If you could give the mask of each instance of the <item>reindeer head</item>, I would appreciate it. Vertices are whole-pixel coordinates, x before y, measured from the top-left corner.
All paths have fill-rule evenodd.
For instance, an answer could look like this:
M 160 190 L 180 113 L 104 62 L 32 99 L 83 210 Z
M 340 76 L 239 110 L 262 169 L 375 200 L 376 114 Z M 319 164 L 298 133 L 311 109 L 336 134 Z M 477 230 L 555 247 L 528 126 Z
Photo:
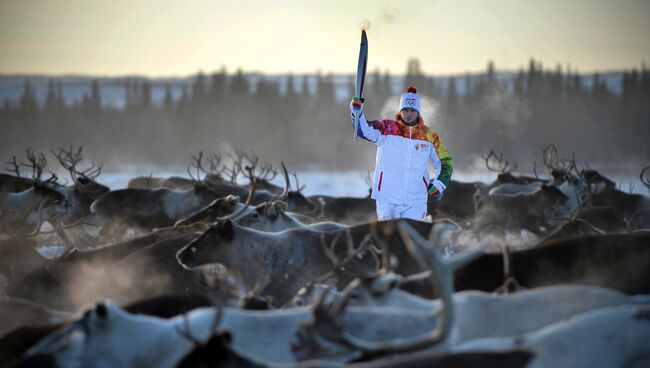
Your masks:
M 34 193 L 40 197 L 48 205 L 59 205 L 63 204 L 67 201 L 65 195 L 46 184 L 38 182 L 34 182 Z
M 249 206 L 255 191 L 255 180 L 251 180 L 247 199 L 243 206 L 238 210 L 226 216 L 217 218 L 213 224 L 197 238 L 188 244 L 179 251 L 176 256 L 178 261 L 185 267 L 191 268 L 196 266 L 199 259 L 204 263 L 210 263 L 215 261 L 215 257 L 219 256 L 214 251 L 219 251 L 221 247 L 213 249 L 215 244 L 231 244 L 235 235 L 234 226 L 231 220 L 236 218 L 244 212 Z M 247 167 L 246 170 L 252 175 L 253 167 Z
M 186 268 L 193 268 L 205 263 L 212 263 L 220 261 L 220 249 L 227 251 L 226 247 L 233 241 L 235 233 L 233 222 L 229 220 L 219 221 L 213 224 L 204 232 L 200 236 L 193 240 L 176 253 L 176 257 L 179 263 Z
M 68 149 L 60 148 L 51 151 L 52 153 L 57 159 L 62 167 L 68 171 L 75 187 L 81 188 L 84 192 L 96 195 L 100 195 L 109 191 L 107 187 L 96 182 L 95 179 L 100 175 L 103 168 L 103 164 L 97 164 L 91 161 L 90 166 L 83 169 L 79 169 L 79 165 L 83 159 L 82 152 L 84 146 L 80 146 L 76 151 L 72 145 Z
M 198 222 L 204 222 L 209 223 L 214 221 L 218 218 L 233 213 L 236 209 L 239 202 L 239 197 L 231 195 L 222 198 L 218 198 L 214 200 L 208 205 L 192 215 L 176 222 L 175 226 L 189 225 Z

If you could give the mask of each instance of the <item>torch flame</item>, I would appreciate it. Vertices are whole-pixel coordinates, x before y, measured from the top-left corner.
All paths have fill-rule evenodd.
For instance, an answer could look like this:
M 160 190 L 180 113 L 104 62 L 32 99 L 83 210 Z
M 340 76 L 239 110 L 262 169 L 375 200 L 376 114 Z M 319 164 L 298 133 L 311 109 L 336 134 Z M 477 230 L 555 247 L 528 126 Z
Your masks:
M 359 24 L 361 30 L 363 31 L 367 31 L 370 29 L 371 25 L 371 24 L 370 20 L 366 19 L 363 19 Z

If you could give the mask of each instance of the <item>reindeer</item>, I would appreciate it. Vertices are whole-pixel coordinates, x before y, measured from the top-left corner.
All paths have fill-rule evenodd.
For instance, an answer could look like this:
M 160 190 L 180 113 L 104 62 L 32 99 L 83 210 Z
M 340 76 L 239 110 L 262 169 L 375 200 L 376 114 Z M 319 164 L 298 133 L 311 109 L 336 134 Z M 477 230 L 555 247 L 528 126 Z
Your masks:
M 187 171 L 189 178 L 174 176 L 167 178 L 148 176 L 140 176 L 132 179 L 127 183 L 127 188 L 153 189 L 158 188 L 166 188 L 180 190 L 185 190 L 190 189 L 198 183 L 223 183 L 227 182 L 222 175 L 226 171 L 226 167 L 221 165 L 222 159 L 220 155 L 212 154 L 205 158 L 209 165 L 208 170 L 204 166 L 204 155 L 203 151 L 199 151 L 196 155 L 192 155 L 190 162 L 187 167 Z
M 633 230 L 650 229 L 650 206 L 647 206 L 648 202 L 649 201 L 645 201 L 645 204 L 642 204 L 639 209 L 634 212 L 627 220 L 627 225 L 628 229 Z M 646 171 L 650 170 L 650 166 L 643 168 L 640 174 L 640 179 L 644 186 L 650 191 L 650 178 L 645 178 Z
M 29 273 L 51 262 L 40 254 L 37 250 L 37 243 L 33 237 L 16 236 L 8 239 L 0 240 L 0 254 L 3 254 L 0 258 L 0 275 L 4 275 L 9 286 Z
M 348 259 L 345 269 L 353 273 L 340 274 L 336 278 L 338 284 L 343 287 L 358 273 L 374 270 L 382 263 L 377 254 L 364 240 L 374 227 L 382 240 L 389 245 L 390 251 L 399 260 L 396 272 L 407 275 L 419 272 L 417 262 L 410 256 L 395 229 L 395 221 L 362 224 L 340 230 L 326 231 L 318 231 L 306 228 L 297 228 L 275 233 L 262 232 L 239 225 L 231 221 L 219 221 L 210 225 L 208 229 L 178 252 L 177 259 L 185 267 L 192 268 L 211 263 L 220 263 L 250 290 L 265 277 L 270 277 L 267 287 L 262 291 L 262 295 L 271 295 L 279 306 L 285 304 L 306 284 L 323 276 L 326 280 L 336 276 L 330 273 L 335 267 L 332 261 L 334 255 L 340 259 Z M 412 225 L 421 233 L 429 233 L 432 223 L 412 221 Z M 363 245 L 357 257 L 345 257 L 353 251 L 348 244 Z M 347 241 L 350 236 L 353 240 Z
M 201 275 L 193 271 L 187 271 L 178 264 L 175 257 L 176 252 L 206 229 L 207 225 L 198 223 L 190 226 L 180 226 L 157 229 L 146 235 L 131 240 L 104 246 L 98 249 L 82 251 L 73 250 L 45 268 L 39 269 L 27 275 L 7 289 L 9 295 L 34 301 L 58 309 L 73 310 L 97 298 L 112 297 L 124 301 L 173 292 L 203 292 L 204 288 L 200 284 Z M 131 275 L 135 273 L 142 275 L 139 283 L 133 284 L 131 278 L 126 278 L 121 275 Z M 235 212 L 221 218 L 221 222 L 239 216 L 242 212 Z M 74 298 L 69 297 L 76 290 L 85 290 Z M 249 192 L 255 191 L 252 184 Z
M 436 301 L 422 301 L 421 310 L 350 305 L 350 296 L 359 283 L 352 283 L 337 297 L 321 297 L 316 305 L 279 311 L 253 312 L 230 308 L 204 308 L 168 320 L 128 314 L 111 302 L 100 303 L 85 312 L 81 318 L 44 339 L 30 349 L 27 356 L 52 353 L 57 361 L 73 356 L 76 364 L 130 366 L 130 361 L 152 366 L 150 350 L 153 345 L 170 347 L 155 358 L 172 366 L 192 347 L 202 347 L 211 336 L 226 333 L 231 336 L 224 341 L 247 360 L 269 366 L 302 362 L 297 366 L 339 366 L 348 362 L 353 366 L 406 366 L 458 351 L 473 352 L 505 345 L 512 349 L 520 345 L 533 350 L 533 356 L 553 367 L 559 363 L 554 357 L 560 356 L 548 336 L 561 337 L 556 324 L 568 324 L 559 328 L 562 333 L 571 332 L 574 321 L 598 314 L 609 315 L 610 311 L 625 311 L 624 315 L 610 323 L 599 323 L 597 329 L 588 329 L 597 333 L 598 339 L 590 340 L 588 334 L 582 333 L 583 342 L 608 341 L 627 330 L 642 341 L 631 346 L 631 353 L 621 348 L 614 353 L 602 347 L 607 352 L 602 357 L 623 363 L 648 350 L 642 340 L 648 337 L 646 305 L 633 305 L 622 295 L 611 290 L 573 286 L 553 288 L 503 296 L 472 292 L 454 294 L 453 272 L 468 266 L 491 244 L 486 243 L 473 253 L 457 255 L 447 261 L 413 228 L 400 222 L 397 226 L 406 246 L 430 276 L 432 286 L 440 290 L 442 298 Z M 591 358 L 581 354 L 572 364 L 579 365 Z M 501 321 L 491 321 L 483 317 L 487 310 Z M 503 323 L 521 319 L 526 323 Z M 616 338 L 617 345 L 626 341 Z M 625 322 L 617 328 L 616 321 Z M 598 332 L 604 326 L 606 333 Z M 298 326 L 296 335 L 293 326 Z
M 62 194 L 41 183 L 34 182 L 33 187 L 18 193 L 0 193 L 0 228 L 3 234 L 12 234 L 26 236 L 33 236 L 39 234 L 42 224 L 47 221 L 51 221 L 55 218 L 65 215 L 69 209 L 69 205 Z
M 316 215 L 317 208 L 302 194 L 305 185 L 301 186 L 296 172 L 288 171 L 282 162 L 283 171 L 285 178 L 285 188 L 274 185 L 269 182 L 276 176 L 277 172 L 268 164 L 262 167 L 261 174 L 255 177 L 256 183 L 261 183 L 260 187 L 262 190 L 258 192 L 252 203 L 256 205 L 266 202 L 272 201 L 276 199 L 278 194 L 281 194 L 282 200 L 287 203 L 289 212 L 290 211 L 306 215 Z M 251 163 L 253 166 L 257 164 L 258 158 L 253 154 L 252 158 L 243 154 L 243 159 Z M 296 184 L 295 190 L 291 190 L 290 185 L 288 182 L 287 173 L 293 176 Z M 252 180 L 251 176 L 246 176 L 248 180 Z M 267 190 L 272 195 L 266 194 Z
M 273 184 L 270 181 L 274 179 L 277 175 L 277 170 L 275 170 L 271 164 L 267 163 L 260 167 L 262 168 L 256 174 L 255 178 L 256 186 L 260 191 L 268 191 L 274 194 L 278 194 L 283 193 L 283 188 Z M 230 170 L 236 176 L 241 172 L 248 181 L 252 180 L 243 169 L 242 165 L 257 166 L 259 162 L 259 157 L 253 152 L 247 154 L 242 151 L 235 151 L 236 157 L 235 159 L 231 154 L 230 156 L 233 161 L 233 165 L 236 164 L 240 166 L 238 170 Z M 300 192 L 303 189 L 298 186 Z M 233 182 L 236 182 L 236 178 Z
M 311 229 L 317 231 L 326 231 L 342 229 L 348 226 L 343 224 L 329 221 L 321 222 L 305 223 L 303 216 L 287 211 L 287 206 L 285 202 L 279 201 L 269 201 L 255 207 L 251 212 L 236 220 L 236 223 L 242 226 L 267 232 L 277 232 L 296 228 Z
M 331 230 L 343 228 L 344 225 L 328 222 L 307 224 L 303 222 L 304 216 L 286 211 L 288 206 L 286 201 L 290 190 L 290 185 L 289 174 L 284 163 L 281 163 L 285 179 L 285 187 L 283 192 L 276 195 L 270 200 L 258 205 L 252 210 L 244 212 L 241 217 L 232 221 L 239 225 L 267 232 L 277 232 L 292 228 L 309 228 L 317 230 Z M 216 200 L 209 205 L 192 215 L 177 222 L 174 226 L 191 224 L 198 221 L 207 222 L 214 222 L 215 217 L 220 217 L 237 209 L 241 208 L 242 204 L 238 202 L 238 197 L 230 195 Z M 254 178 L 256 184 L 257 186 L 257 178 Z
M 489 191 L 493 188 L 502 184 L 517 184 L 524 185 L 536 183 L 545 183 L 545 181 L 536 176 L 535 177 L 516 175 L 512 175 L 518 168 L 518 163 L 515 161 L 504 160 L 503 152 L 497 151 L 491 149 L 487 155 L 482 154 L 481 157 L 484 159 L 486 167 L 489 171 L 497 173 L 497 176 L 495 180 L 485 188 L 485 191 Z
M 221 196 L 206 184 L 198 183 L 192 189 L 184 190 L 177 190 L 165 188 L 152 189 L 143 189 L 133 188 L 114 191 L 105 194 L 91 204 L 91 211 L 99 217 L 105 224 L 101 231 L 104 236 L 110 236 L 111 232 L 123 233 L 125 228 L 132 228 L 150 230 L 163 227 L 171 226 L 177 221 L 194 213 Z
M 355 197 L 333 197 L 327 198 L 324 196 L 314 196 L 310 201 L 320 201 L 322 205 L 319 218 L 322 220 L 340 222 L 345 224 L 352 225 L 376 220 L 375 201 L 371 199 L 370 194 L 366 197 L 361 198 Z
M 378 354 L 388 354 L 418 349 L 430 345 L 429 351 L 442 353 L 468 341 L 489 337 L 504 337 L 533 332 L 550 324 L 596 309 L 628 304 L 632 301 L 621 293 L 597 287 L 573 286 L 560 286 L 543 288 L 507 295 L 502 295 L 470 291 L 453 293 L 452 270 L 470 262 L 474 258 L 480 255 L 480 250 L 454 257 L 451 262 L 446 262 L 435 255 L 435 250 L 416 232 L 403 223 L 403 230 L 406 244 L 416 252 L 427 252 L 427 256 L 414 256 L 419 259 L 427 260 L 426 268 L 435 286 L 442 289 L 443 298 L 435 301 L 418 298 L 395 288 L 402 280 L 394 275 L 382 275 L 368 282 L 356 283 L 334 297 L 326 294 L 317 300 L 311 320 L 299 328 L 299 350 L 301 359 L 328 358 L 323 352 L 332 353 L 332 347 L 344 348 L 339 353 L 355 349 L 376 358 Z M 444 307 L 445 313 L 440 318 L 442 323 L 429 333 L 409 339 L 377 341 L 364 341 L 352 336 L 345 328 L 350 319 L 343 316 L 344 309 L 350 309 L 354 306 L 374 309 L 380 306 L 403 309 L 407 313 L 426 311 L 437 313 Z M 498 319 L 504 317 L 502 321 L 484 319 L 485 312 Z M 509 323 L 504 320 L 526 321 L 521 323 Z M 434 236 L 434 247 L 439 244 Z M 361 329 L 355 324 L 355 332 Z M 382 366 L 379 360 L 374 366 Z M 418 357 L 427 356 L 421 352 Z M 487 242 L 482 248 L 489 247 Z
M 175 190 L 166 188 L 148 189 L 129 188 L 110 192 L 102 196 L 91 205 L 91 210 L 107 223 L 102 230 L 104 237 L 115 231 L 121 234 L 124 228 L 130 228 L 150 230 L 156 228 L 170 226 L 179 221 L 186 220 L 202 210 L 206 210 L 207 204 L 219 205 L 230 202 L 227 196 L 233 193 L 223 189 L 220 185 L 206 182 L 195 182 L 193 189 L 181 190 Z M 256 166 L 247 166 L 246 170 L 252 178 Z M 236 192 L 242 198 L 246 198 L 248 190 Z M 249 186 L 254 185 L 254 181 L 250 181 Z M 222 202 L 217 199 L 227 197 Z M 238 189 L 244 189 L 238 186 L 234 186 Z
M 544 232 L 544 227 L 548 226 L 546 215 L 550 208 L 564 204 L 568 199 L 560 190 L 552 186 L 544 185 L 527 187 L 528 191 L 524 192 L 521 187 L 511 191 L 511 186 L 516 184 L 503 184 L 492 189 L 476 203 L 476 211 L 474 225 L 479 233 L 494 228 L 504 231 L 524 228 L 538 235 Z
M 588 200 L 588 207 L 594 207 L 609 208 L 616 211 L 622 215 L 626 221 L 630 221 L 636 214 L 641 212 L 650 207 L 650 197 L 638 194 L 626 193 L 617 189 L 614 185 L 600 185 L 601 190 L 597 191 L 591 191 Z M 650 189 L 650 180 L 644 177 L 646 171 L 650 170 L 650 167 L 645 167 L 640 174 L 640 179 L 642 183 Z
M 488 186 L 481 182 L 461 182 L 452 180 L 445 191 L 444 195 L 441 200 L 437 201 L 430 197 L 428 198 L 427 211 L 433 218 L 444 217 L 455 219 L 459 221 L 469 220 L 476 212 L 475 200 L 480 197 L 480 193 L 483 193 Z
M 81 169 L 79 165 L 83 159 L 82 155 L 83 145 L 75 150 L 72 145 L 68 149 L 60 148 L 51 151 L 63 168 L 68 171 L 73 184 L 69 186 L 58 186 L 54 189 L 65 195 L 66 199 L 71 205 L 71 210 L 57 221 L 57 233 L 65 243 L 83 248 L 94 244 L 96 235 L 99 231 L 100 223 L 96 216 L 91 212 L 90 207 L 93 202 L 104 194 L 110 192 L 109 188 L 97 182 L 97 177 L 101 174 L 102 164 L 91 163 L 87 168 Z
M 286 186 L 280 189 L 280 192 L 265 190 L 256 190 L 252 202 L 253 205 L 259 205 L 268 202 L 274 201 L 281 196 L 286 204 L 289 211 L 308 216 L 316 213 L 316 208 L 309 200 L 302 195 L 301 191 L 303 188 L 298 185 L 299 190 L 286 190 Z M 231 195 L 241 198 L 245 198 L 248 190 L 243 186 L 238 185 L 234 183 L 211 183 L 207 186 L 220 198 L 225 198 Z M 186 221 L 195 221 L 200 220 L 204 221 L 212 216 L 219 216 L 220 206 L 224 205 L 224 201 L 218 201 L 211 205 L 207 206 L 197 213 L 192 214 L 191 218 Z M 257 188 L 257 180 L 265 181 L 268 176 L 257 175 L 253 177 L 249 175 L 244 175 L 249 179 L 249 183 L 254 178 Z M 257 165 L 257 160 L 253 158 L 250 162 L 252 166 Z M 262 167 L 262 173 L 268 173 L 267 167 Z
M 73 314 L 66 312 L 51 310 L 41 305 L 30 302 L 25 300 L 13 298 L 0 299 L 0 337 L 11 331 L 22 326 L 31 325 L 39 325 L 56 324 L 69 321 L 73 319 Z
M 33 180 L 21 176 L 20 168 L 25 164 L 19 163 L 14 155 L 12 161 L 8 162 L 6 167 L 7 171 L 11 171 L 15 173 L 15 175 L 4 174 L 0 174 L 0 192 L 20 192 L 30 188 L 32 186 Z
M 40 233 L 41 226 L 45 222 L 51 222 L 56 218 L 64 215 L 70 210 L 70 204 L 62 194 L 53 189 L 57 179 L 55 175 L 43 181 L 42 177 L 47 161 L 43 153 L 36 155 L 29 147 L 26 154 L 31 164 L 19 164 L 32 168 L 32 183 L 31 187 L 20 192 L 0 192 L 0 229 L 4 234 L 9 233 L 26 236 L 34 236 Z
M 33 270 L 8 286 L 7 294 L 14 298 L 26 299 L 53 308 L 74 311 L 85 304 L 115 293 L 120 297 L 119 291 L 123 293 L 125 298 L 131 298 L 136 297 L 141 300 L 143 293 L 154 291 L 163 291 L 147 286 L 154 277 L 144 279 L 137 285 L 123 285 L 113 281 L 115 279 L 120 280 L 120 272 L 125 271 L 132 274 L 133 270 L 116 266 L 124 259 L 144 249 L 152 247 L 161 242 L 168 244 L 175 241 L 181 246 L 185 245 L 191 238 L 200 234 L 201 227 L 196 226 L 157 229 L 149 234 L 126 241 L 112 244 L 96 249 L 90 249 L 81 251 L 73 248 L 57 259 L 47 263 L 47 268 L 41 261 L 41 267 Z M 70 298 L 71 291 L 84 288 L 83 296 L 88 299 Z

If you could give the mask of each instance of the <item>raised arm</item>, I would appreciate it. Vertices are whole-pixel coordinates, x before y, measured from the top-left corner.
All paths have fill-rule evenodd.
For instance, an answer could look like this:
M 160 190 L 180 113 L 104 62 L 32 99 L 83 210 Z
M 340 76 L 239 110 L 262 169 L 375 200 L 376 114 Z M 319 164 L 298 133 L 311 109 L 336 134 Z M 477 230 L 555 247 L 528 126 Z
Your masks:
M 370 123 L 368 122 L 364 113 L 362 103 L 356 99 L 353 99 L 350 104 L 351 114 L 351 123 L 354 128 L 354 120 L 355 112 L 359 112 L 360 116 L 357 131 L 357 136 L 375 143 L 380 143 L 382 135 L 381 131 L 377 122 Z

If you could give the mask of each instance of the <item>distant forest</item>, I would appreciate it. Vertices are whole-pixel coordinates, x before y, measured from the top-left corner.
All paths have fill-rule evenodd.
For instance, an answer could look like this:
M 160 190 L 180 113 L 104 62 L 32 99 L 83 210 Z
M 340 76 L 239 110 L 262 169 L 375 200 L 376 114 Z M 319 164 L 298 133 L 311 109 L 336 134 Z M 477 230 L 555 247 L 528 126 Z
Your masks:
M 277 79 L 260 77 L 254 83 L 242 71 L 230 75 L 224 70 L 208 75 L 200 72 L 177 99 L 168 85 L 161 104 L 152 101 L 152 81 L 144 78 L 123 79 L 125 105 L 122 109 L 102 104 L 102 88 L 97 80 L 91 81 L 90 92 L 77 103 L 69 103 L 64 98 L 61 83 L 55 78 L 50 79 L 45 100 L 39 103 L 27 77 L 24 82 L 22 94 L 16 102 L 5 100 L 0 108 L 0 159 L 8 162 L 13 154 L 21 158 L 26 146 L 45 151 L 60 146 L 83 145 L 88 158 L 115 168 L 122 164 L 169 166 L 185 165 L 193 153 L 202 150 L 207 153 L 223 153 L 235 149 L 255 152 L 262 160 L 277 164 L 282 160 L 299 169 L 367 169 L 374 164 L 374 147 L 367 143 L 353 142 L 347 99 L 337 98 L 332 75 L 315 74 L 302 79 L 304 85 L 299 89 L 290 74 L 283 89 Z M 569 157 L 574 151 L 580 162 L 627 166 L 650 163 L 650 71 L 644 67 L 623 71 L 618 92 L 611 91 L 598 73 L 587 76 L 558 67 L 548 71 L 533 59 L 527 68 L 502 79 L 491 61 L 483 74 L 464 77 L 439 78 L 422 74 L 417 60 L 410 60 L 399 90 L 413 84 L 424 98 L 423 113 L 426 123 L 439 132 L 459 168 L 472 166 L 479 155 L 493 149 L 503 151 L 506 158 L 518 161 L 522 170 L 531 171 L 533 158 L 539 155 L 541 145 L 555 144 L 562 155 Z M 366 115 L 372 118 L 390 118 L 397 111 L 399 94 L 391 84 L 394 78 L 387 73 L 376 72 L 369 75 L 365 108 Z M 349 98 L 353 97 L 353 76 L 347 84 Z

